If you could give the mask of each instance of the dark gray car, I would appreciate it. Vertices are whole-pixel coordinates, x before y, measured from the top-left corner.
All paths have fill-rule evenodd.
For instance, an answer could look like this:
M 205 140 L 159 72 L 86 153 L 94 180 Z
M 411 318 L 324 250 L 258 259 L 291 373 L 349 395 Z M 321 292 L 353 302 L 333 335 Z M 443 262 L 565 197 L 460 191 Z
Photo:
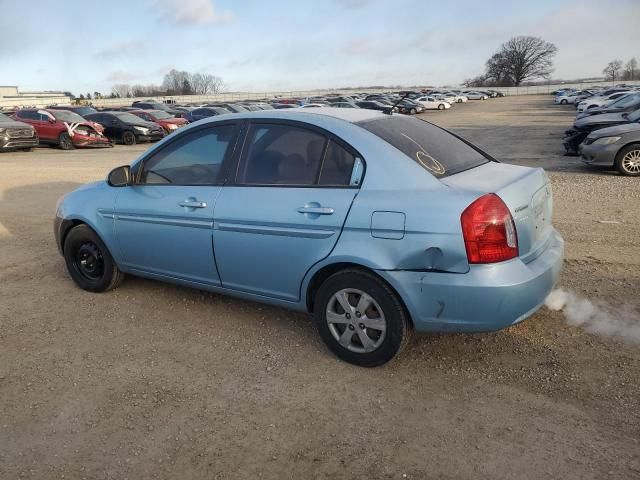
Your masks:
M 18 149 L 29 150 L 38 145 L 39 141 L 37 134 L 32 126 L 22 122 L 16 121 L 0 112 L 0 151 Z
M 563 143 L 565 150 L 568 154 L 578 154 L 578 146 L 586 139 L 587 135 L 593 131 L 617 125 L 629 123 L 634 123 L 640 121 L 640 108 L 632 112 L 622 113 L 613 113 L 596 115 L 580 119 L 575 122 L 573 127 L 565 132 L 566 135 Z
M 614 167 L 621 175 L 640 176 L 640 123 L 630 123 L 596 130 L 590 133 L 580 147 L 581 160 L 587 164 L 597 166 Z

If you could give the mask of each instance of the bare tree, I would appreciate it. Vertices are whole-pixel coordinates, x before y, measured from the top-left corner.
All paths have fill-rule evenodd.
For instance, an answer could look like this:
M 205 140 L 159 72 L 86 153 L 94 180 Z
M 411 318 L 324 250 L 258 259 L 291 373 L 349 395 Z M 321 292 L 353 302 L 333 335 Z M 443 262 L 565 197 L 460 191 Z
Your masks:
M 522 82 L 538 78 L 548 78 L 553 70 L 553 59 L 557 51 L 557 46 L 538 37 L 526 36 L 517 36 L 502 44 L 500 48 L 486 63 L 486 73 L 471 80 L 478 86 L 519 86 Z
M 609 80 L 613 82 L 619 77 L 619 73 L 621 70 L 623 64 L 621 60 L 617 59 L 608 63 L 606 67 L 603 70 L 606 80 Z
M 184 88 L 188 83 L 190 86 L 190 76 L 189 72 L 172 69 L 172 70 L 165 75 L 162 85 L 166 91 L 168 95 L 173 95 L 190 94 L 184 92 Z
M 512 38 L 507 42 L 502 45 L 498 53 L 500 56 L 500 64 L 503 68 L 503 75 L 511 79 L 514 85 L 518 86 L 524 81 L 536 78 L 548 78 L 553 70 L 553 58 L 557 52 L 557 46 L 538 37 L 526 36 L 519 36 Z
M 625 79 L 628 80 L 635 80 L 636 72 L 638 66 L 638 62 L 634 56 L 633 58 L 629 59 L 624 68 Z
M 112 86 L 112 92 L 116 97 L 120 98 L 124 98 L 128 96 L 128 95 L 131 91 L 131 86 L 127 84 L 117 84 Z

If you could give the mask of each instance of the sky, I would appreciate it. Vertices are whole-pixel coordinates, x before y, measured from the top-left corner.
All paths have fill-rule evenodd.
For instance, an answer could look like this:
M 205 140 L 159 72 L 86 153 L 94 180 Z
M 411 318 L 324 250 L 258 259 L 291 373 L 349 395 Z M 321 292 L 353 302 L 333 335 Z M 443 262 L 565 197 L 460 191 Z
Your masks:
M 111 0 L 107 2 L 98 0 L 0 0 L 0 85 L 17 85 L 22 90 L 63 90 L 77 94 L 98 91 L 109 94 L 114 83 L 160 84 L 165 73 L 171 69 L 210 73 L 222 77 L 228 91 L 264 91 L 384 85 L 453 85 L 483 72 L 485 61 L 509 38 L 516 35 L 540 36 L 558 47 L 553 78 L 570 79 L 599 76 L 606 63 L 617 58 L 625 61 L 634 56 L 640 60 L 640 0 L 482 0 L 447 0 Z

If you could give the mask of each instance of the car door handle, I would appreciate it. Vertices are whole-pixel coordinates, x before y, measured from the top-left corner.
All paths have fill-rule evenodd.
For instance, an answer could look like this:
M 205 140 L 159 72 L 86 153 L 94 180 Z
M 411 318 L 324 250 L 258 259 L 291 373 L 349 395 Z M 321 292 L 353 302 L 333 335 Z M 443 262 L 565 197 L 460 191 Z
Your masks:
M 180 206 L 190 208 L 204 208 L 208 207 L 206 202 L 194 201 L 184 201 L 179 203 Z
M 301 207 L 296 210 L 300 213 L 305 214 L 329 215 L 331 215 L 334 213 L 334 209 L 329 207 Z

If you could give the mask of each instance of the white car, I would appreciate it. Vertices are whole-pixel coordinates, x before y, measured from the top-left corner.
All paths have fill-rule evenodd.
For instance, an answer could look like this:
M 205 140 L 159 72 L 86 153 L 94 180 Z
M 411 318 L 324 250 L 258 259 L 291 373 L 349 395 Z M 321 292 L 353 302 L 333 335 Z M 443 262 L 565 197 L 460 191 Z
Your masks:
M 577 109 L 579 113 L 581 113 L 591 108 L 604 106 L 610 102 L 618 99 L 631 93 L 633 93 L 629 91 L 621 91 L 623 92 L 618 92 L 605 96 L 593 96 L 586 99 L 579 103 Z
M 580 95 L 580 93 L 578 92 L 567 92 L 569 93 L 564 93 L 560 95 L 555 96 L 554 103 L 556 104 L 565 105 L 570 104 L 574 104 L 576 100 Z
M 489 97 L 485 94 L 480 92 L 472 91 L 470 92 L 465 92 L 464 95 L 470 100 L 487 100 Z
M 465 95 L 461 94 L 458 94 L 454 92 L 449 92 L 449 95 L 451 95 L 455 98 L 455 102 L 458 103 L 465 103 L 469 100 L 468 99 Z
M 452 105 L 456 103 L 457 101 L 457 97 L 455 94 L 449 93 L 442 93 L 438 94 L 432 94 L 433 97 L 446 101 Z
M 443 110 L 451 108 L 451 104 L 444 100 L 436 98 L 433 96 L 423 96 L 415 99 L 415 101 L 420 103 L 424 108 L 425 110 L 430 109 L 434 109 Z

